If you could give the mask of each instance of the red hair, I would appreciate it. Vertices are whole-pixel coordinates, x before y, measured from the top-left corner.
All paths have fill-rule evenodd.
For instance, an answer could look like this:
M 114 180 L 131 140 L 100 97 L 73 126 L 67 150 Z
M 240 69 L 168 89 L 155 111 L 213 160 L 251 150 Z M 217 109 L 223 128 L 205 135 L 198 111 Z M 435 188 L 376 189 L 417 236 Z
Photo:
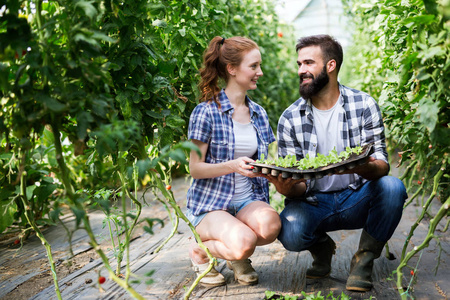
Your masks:
M 227 70 L 227 65 L 235 66 L 239 66 L 242 61 L 244 55 L 251 50 L 255 49 L 259 49 L 258 45 L 253 41 L 247 38 L 238 36 L 225 39 L 216 35 L 211 41 L 203 56 L 203 66 L 200 70 L 201 79 L 199 84 L 199 88 L 201 92 L 200 102 L 209 101 L 214 100 L 220 107 L 220 103 L 218 97 L 220 90 L 218 83 L 219 78 L 224 79 L 227 83 L 229 74 Z

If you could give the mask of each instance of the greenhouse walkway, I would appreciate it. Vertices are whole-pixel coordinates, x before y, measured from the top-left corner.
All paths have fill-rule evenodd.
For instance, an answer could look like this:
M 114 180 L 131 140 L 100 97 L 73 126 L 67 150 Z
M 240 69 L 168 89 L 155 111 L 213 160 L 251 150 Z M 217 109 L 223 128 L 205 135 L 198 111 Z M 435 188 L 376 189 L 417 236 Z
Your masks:
M 196 287 L 190 299 L 264 299 L 266 291 L 272 291 L 278 294 L 300 296 L 302 290 L 308 294 L 321 292 L 321 296 L 327 296 L 331 290 L 336 298 L 342 291 L 354 299 L 401 299 L 395 287 L 396 276 L 393 272 L 398 264 L 406 236 L 421 210 L 418 206 L 410 205 L 405 211 L 401 222 L 389 243 L 389 250 L 396 259 L 390 260 L 386 258 L 384 249 L 381 257 L 375 261 L 373 274 L 374 286 L 372 291 L 365 293 L 346 292 L 345 285 L 349 270 L 350 261 L 359 241 L 360 230 L 342 231 L 333 232 L 329 235 L 336 241 L 337 249 L 332 262 L 332 271 L 330 277 L 322 280 L 305 279 L 305 272 L 312 262 L 309 252 L 298 253 L 286 251 L 278 241 L 266 246 L 259 247 L 251 258 L 254 266 L 260 276 L 259 284 L 254 286 L 241 286 L 234 279 L 232 271 L 227 269 L 225 262 L 221 261 L 218 268 L 227 279 L 227 285 L 213 288 Z M 155 227 L 153 235 L 142 230 L 143 222 L 133 236 L 130 248 L 131 271 L 143 277 L 153 269 L 153 284 L 147 285 L 144 278 L 140 284 L 132 285 L 145 299 L 183 299 L 185 291 L 193 282 L 194 276 L 188 256 L 188 245 L 193 237 L 187 225 L 181 221 L 178 231 L 159 253 L 154 253 L 155 249 L 162 243 L 173 229 L 162 204 L 147 197 L 146 201 L 151 205 L 144 207 L 143 216 L 165 218 L 166 227 Z M 72 237 L 74 257 L 68 262 L 69 244 L 64 230 L 61 225 L 45 229 L 44 233 L 51 245 L 58 268 L 59 284 L 63 299 L 132 299 L 125 291 L 109 279 L 100 287 L 97 283 L 99 273 L 107 277 L 106 270 L 88 243 L 88 238 L 82 230 L 76 231 Z M 21 247 L 14 244 L 15 237 L 0 240 L 0 299 L 36 299 L 43 300 L 56 299 L 52 280 L 44 249 L 37 237 L 32 235 Z M 446 299 L 450 293 L 449 281 L 450 277 L 450 246 L 448 233 L 442 233 L 443 226 L 439 225 L 437 233 L 443 235 L 440 245 L 442 249 L 441 254 L 435 240 L 430 241 L 430 246 L 410 261 L 410 266 L 416 268 L 415 275 L 411 276 L 409 268 L 405 268 L 403 282 L 405 287 L 411 286 L 409 293 L 416 299 Z M 179 178 L 173 181 L 172 190 L 180 206 L 185 209 L 185 197 L 189 184 L 188 178 Z M 89 216 L 98 239 L 106 241 L 109 234 L 102 224 L 104 217 L 103 213 L 93 211 Z M 411 241 L 408 250 L 421 243 L 426 235 L 428 226 L 420 223 Z M 74 217 L 67 217 L 64 221 L 69 228 L 74 228 Z M 109 246 L 105 244 L 101 246 L 113 257 Z M 439 255 L 441 260 L 436 273 L 437 259 Z

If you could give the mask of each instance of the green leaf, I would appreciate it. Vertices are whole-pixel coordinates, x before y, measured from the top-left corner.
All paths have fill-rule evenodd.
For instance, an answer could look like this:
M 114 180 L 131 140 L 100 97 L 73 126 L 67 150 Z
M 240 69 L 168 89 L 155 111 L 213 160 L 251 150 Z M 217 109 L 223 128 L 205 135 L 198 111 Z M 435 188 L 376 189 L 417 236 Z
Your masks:
M 83 140 L 85 139 L 87 135 L 87 131 L 90 127 L 90 123 L 95 121 L 94 120 L 93 116 L 89 113 L 85 111 L 81 111 L 77 116 L 77 133 L 78 139 Z
M 35 185 L 31 185 L 26 187 L 26 196 L 28 200 L 31 200 L 33 196 L 34 190 L 38 187 Z
M 107 199 L 102 199 L 104 198 L 100 199 L 99 199 L 96 201 L 99 205 L 104 211 L 106 215 L 110 215 L 110 201 Z
M 156 76 L 153 78 L 152 85 L 153 85 L 151 89 L 152 92 L 156 93 L 160 90 L 164 88 L 170 87 L 170 85 L 169 80 L 165 77 L 160 76 Z
M 161 224 L 161 227 L 164 227 L 164 221 L 158 218 L 145 218 L 145 220 L 149 226 L 145 226 L 143 227 L 145 231 L 151 234 L 154 234 L 153 230 L 153 226 L 157 223 Z
M 50 110 L 57 113 L 64 111 L 66 109 L 66 105 L 51 97 L 45 94 L 39 94 L 37 95 L 36 96 L 36 100 L 42 103 L 44 106 L 45 107 Z
M 175 115 L 171 115 L 166 118 L 166 125 L 172 128 L 179 128 L 185 125 L 185 121 L 179 116 Z
M 184 152 L 180 149 L 176 149 L 170 152 L 169 153 L 169 157 L 178 162 L 185 163 L 186 161 L 186 157 Z
M 98 31 L 94 31 L 92 37 L 93 39 L 100 40 L 106 42 L 112 43 L 116 43 L 117 41 L 116 39 L 112 38 L 107 35 L 103 33 Z
M 435 128 L 436 124 L 438 120 L 439 106 L 437 102 L 433 102 L 433 100 L 429 98 L 423 98 L 420 102 L 416 113 L 420 122 L 427 128 L 429 132 L 433 132 Z
M 136 167 L 138 172 L 138 176 L 140 179 L 144 178 L 147 173 L 147 172 L 152 166 L 152 164 L 150 160 L 148 159 L 144 159 L 146 160 L 138 160 L 136 163 Z
M 158 64 L 158 69 L 163 72 L 169 75 L 172 75 L 177 64 L 177 59 L 174 58 L 169 61 L 163 61 Z
M 90 36 L 87 36 L 85 33 L 79 32 L 73 36 L 73 40 L 78 43 L 78 42 L 82 41 L 94 46 L 99 46 L 98 41 Z
M 76 218 L 76 227 L 78 228 L 80 224 L 84 217 L 85 217 L 86 213 L 85 211 L 74 206 L 70 206 L 71 211 L 72 211 Z
M 160 3 L 151 3 L 147 6 L 149 9 L 149 13 L 152 15 L 157 15 L 165 11 L 165 7 L 164 4 Z
M 184 26 L 183 28 L 178 30 L 178 31 L 182 37 L 185 37 L 186 35 L 186 29 Z
M 434 46 L 436 47 L 433 47 L 426 49 L 419 56 L 421 59 L 422 57 L 422 62 L 431 58 L 438 57 L 442 57 L 446 55 L 446 52 L 443 47 L 439 46 Z
M 12 200 L 5 200 L 7 201 L 1 200 L 0 203 L 0 233 L 1 233 L 8 227 L 13 224 L 14 220 L 14 215 L 17 211 L 17 206 L 14 200 L 10 199 Z
M 9 87 L 9 83 L 8 79 L 9 69 L 7 65 L 1 62 L 0 63 L 0 90 L 6 91 Z
M 164 20 L 160 20 L 158 19 L 152 22 L 153 27 L 154 26 L 157 27 L 166 28 L 167 26 L 167 22 Z
M 183 149 L 193 150 L 197 152 L 197 153 L 201 158 L 201 152 L 197 146 L 193 143 L 189 141 L 186 141 L 179 144 Z M 264 156 L 264 154 L 263 153 L 262 156 L 262 160 Z
M 95 1 L 87 1 L 79 0 L 75 5 L 76 9 L 77 7 L 83 10 L 86 15 L 87 16 L 91 19 L 92 19 L 98 14 L 97 10 L 94 5 L 91 4 Z
M 148 115 L 156 119 L 162 119 L 164 116 L 160 113 L 154 112 L 156 111 L 151 111 L 147 110 L 146 113 Z
M 57 207 L 56 208 L 50 211 L 49 214 L 48 213 L 50 219 L 55 223 L 58 221 L 59 217 L 60 213 L 61 214 L 62 209 L 63 208 Z
M 407 18 L 402 21 L 402 23 L 407 24 L 411 23 L 420 24 L 430 24 L 434 22 L 435 22 L 436 17 L 433 15 L 419 15 L 421 16 L 416 16 Z
M 37 188 L 35 193 L 39 202 L 46 202 L 51 194 L 56 190 L 57 186 L 58 185 L 52 184 L 40 184 L 42 185 Z

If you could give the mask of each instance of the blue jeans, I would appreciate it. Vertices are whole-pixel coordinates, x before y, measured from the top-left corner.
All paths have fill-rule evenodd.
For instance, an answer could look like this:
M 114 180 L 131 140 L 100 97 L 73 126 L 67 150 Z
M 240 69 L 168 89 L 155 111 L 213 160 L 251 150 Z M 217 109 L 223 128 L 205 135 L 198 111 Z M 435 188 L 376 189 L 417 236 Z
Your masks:
M 399 179 L 391 176 L 384 176 L 379 179 L 367 182 L 357 190 L 347 189 L 338 192 L 320 193 L 315 193 L 318 202 L 317 206 L 298 200 L 286 199 L 284 209 L 280 215 L 282 227 L 278 238 L 286 249 L 292 251 L 299 251 L 306 250 L 324 236 L 326 232 L 347 229 L 358 229 L 363 228 L 367 233 L 380 242 L 387 242 L 395 230 L 401 218 L 404 203 L 407 197 L 405 187 Z

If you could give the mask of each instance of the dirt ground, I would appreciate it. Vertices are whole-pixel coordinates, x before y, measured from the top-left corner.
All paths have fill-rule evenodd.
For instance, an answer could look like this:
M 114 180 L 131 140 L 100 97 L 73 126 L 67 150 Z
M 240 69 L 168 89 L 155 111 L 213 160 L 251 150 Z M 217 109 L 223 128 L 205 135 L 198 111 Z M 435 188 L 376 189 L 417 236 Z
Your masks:
M 391 300 L 400 298 L 393 279 L 393 271 L 397 267 L 406 236 L 421 210 L 419 206 L 411 205 L 405 212 L 401 222 L 389 244 L 390 250 L 397 259 L 389 260 L 384 256 L 374 262 L 374 289 L 369 293 L 346 293 L 345 283 L 349 270 L 349 263 L 359 240 L 360 231 L 341 231 L 329 233 L 339 247 L 332 263 L 332 272 L 329 278 L 322 280 L 306 280 L 304 274 L 312 259 L 307 251 L 298 253 L 286 251 L 279 242 L 257 248 L 251 259 L 260 276 L 260 283 L 255 286 L 241 286 L 234 279 L 233 273 L 221 261 L 218 267 L 227 280 L 227 286 L 214 288 L 196 287 L 191 299 L 248 299 L 262 300 L 267 290 L 286 295 L 300 295 L 301 290 L 311 294 L 320 291 L 326 296 L 332 290 L 335 296 L 343 292 L 350 296 L 352 300 L 365 299 Z M 140 223 L 133 235 L 130 250 L 131 271 L 140 277 L 152 270 L 154 283 L 149 286 L 143 283 L 132 285 L 146 299 L 182 299 L 186 288 L 195 280 L 187 254 L 188 246 L 192 237 L 188 227 L 182 221 L 176 234 L 159 253 L 154 253 L 155 248 L 166 238 L 172 229 L 164 208 L 158 201 L 149 201 L 149 206 L 145 207 L 142 217 L 163 218 L 167 226 L 154 228 L 154 234 L 149 234 L 143 230 L 144 223 Z M 65 231 L 58 225 L 42 229 L 44 234 L 51 244 L 53 256 L 57 266 L 57 276 L 63 299 L 132 299 L 129 295 L 109 279 L 101 286 L 97 283 L 99 274 L 107 277 L 107 273 L 100 260 L 90 245 L 84 230 L 75 231 L 73 238 L 73 257 L 69 257 L 69 245 Z M 56 299 L 53 282 L 44 248 L 37 237 L 32 235 L 22 245 L 13 243 L 17 238 L 17 234 L 0 236 L 0 299 L 17 300 L 27 299 L 40 300 Z M 410 267 L 415 268 L 416 274 L 411 277 L 409 268 L 404 269 L 404 287 L 410 286 L 410 295 L 421 300 L 447 299 L 450 292 L 448 285 L 450 278 L 450 246 L 448 233 L 442 232 L 443 226 L 439 226 L 436 234 L 441 236 L 441 244 L 432 239 L 428 248 L 410 261 Z M 102 224 L 104 217 L 103 213 L 94 211 L 89 214 L 93 229 L 102 248 L 109 256 L 114 269 L 114 261 L 108 240 L 109 234 Z M 173 181 L 172 190 L 181 207 L 185 207 L 184 201 L 189 182 L 184 177 Z M 419 226 L 409 246 L 408 251 L 423 241 L 429 227 L 425 222 Z M 74 226 L 74 219 L 69 217 L 63 220 L 68 227 Z M 435 271 L 438 255 L 441 260 L 436 276 Z
M 4 283 L 10 281 L 15 282 L 18 277 L 26 277 L 26 280 L 18 280 L 23 282 L 14 287 L 11 291 L 4 295 L 0 292 L 0 300 L 16 300 L 29 299 L 42 291 L 46 288 L 54 286 L 53 280 L 47 256 L 36 255 L 36 252 L 45 253 L 45 249 L 41 244 L 37 236 L 33 233 L 21 244 L 17 242 L 19 233 L 0 234 L 0 290 L 5 288 Z M 66 232 L 60 227 L 55 228 L 49 227 L 40 228 L 47 239 L 47 234 L 63 236 L 63 245 L 52 245 L 52 255 L 55 262 L 57 277 L 58 279 L 65 278 L 71 274 L 82 269 L 86 265 L 100 259 L 93 248 L 87 244 L 86 235 L 80 240 L 74 239 L 84 245 L 75 251 L 74 256 L 70 257 L 69 246 L 67 238 L 65 238 Z M 169 222 L 167 213 L 159 202 L 155 201 L 149 201 L 156 208 L 151 208 L 151 217 L 164 219 L 165 224 Z M 140 222 L 134 231 L 131 240 L 142 236 L 146 223 Z M 100 289 L 98 282 L 98 276 L 90 276 L 85 279 L 85 284 Z M 104 239 L 100 244 L 101 249 L 106 253 L 111 250 L 111 245 L 108 239 Z M 73 218 L 66 218 L 64 222 L 73 223 Z M 185 184 L 185 179 L 177 180 L 181 184 Z M 38 256 L 36 259 L 30 259 L 29 252 L 32 252 L 31 257 Z M 7 250 L 9 257 L 4 255 Z M 106 271 L 102 275 L 107 276 Z M 83 232 L 80 229 L 78 233 Z M 77 248 L 75 244 L 72 247 Z

